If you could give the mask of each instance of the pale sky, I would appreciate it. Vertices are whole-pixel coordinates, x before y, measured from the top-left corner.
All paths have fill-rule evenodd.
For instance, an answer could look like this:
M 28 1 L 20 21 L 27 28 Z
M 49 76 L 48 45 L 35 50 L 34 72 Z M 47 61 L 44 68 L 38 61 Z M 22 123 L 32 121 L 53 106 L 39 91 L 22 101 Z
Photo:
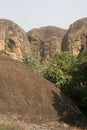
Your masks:
M 16 23 L 20 26 L 26 31 L 28 31 L 34 28 L 38 28 L 42 26 L 46 26 L 50 25 L 59 27 L 67 29 L 69 26 L 71 24 L 77 20 L 84 17 L 87 17 L 87 0 L 0 0 L 0 18 L 9 19 Z

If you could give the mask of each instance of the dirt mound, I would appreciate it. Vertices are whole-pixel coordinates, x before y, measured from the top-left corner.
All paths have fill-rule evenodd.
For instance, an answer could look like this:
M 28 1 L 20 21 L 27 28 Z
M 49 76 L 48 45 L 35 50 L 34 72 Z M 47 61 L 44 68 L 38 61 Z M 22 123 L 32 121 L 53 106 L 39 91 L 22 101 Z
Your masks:
M 27 69 L 23 63 L 15 61 L 6 56 L 0 55 L 0 113 L 4 115 L 8 115 L 18 119 L 21 120 L 23 120 L 30 123 L 44 123 L 56 121 L 61 124 L 62 123 L 69 124 L 67 125 L 71 126 L 78 127 L 76 126 L 82 127 L 86 125 L 86 120 L 85 118 L 79 110 L 63 93 L 57 88 L 52 84 L 43 78 L 40 77 L 34 74 L 29 70 Z
M 1 51 L 5 50 L 9 55 L 10 53 L 10 56 L 14 59 L 21 60 L 23 57 L 23 55 L 30 52 L 30 47 L 29 42 L 26 35 L 25 31 L 23 29 L 13 22 L 9 20 L 5 19 L 0 19 L 0 51 Z
M 63 39 L 62 46 L 61 47 L 63 51 L 69 51 L 73 53 L 74 55 L 78 56 L 79 53 L 83 50 L 87 50 L 87 18 L 83 18 L 78 20 L 77 21 L 70 25 L 70 26 L 68 30 Z

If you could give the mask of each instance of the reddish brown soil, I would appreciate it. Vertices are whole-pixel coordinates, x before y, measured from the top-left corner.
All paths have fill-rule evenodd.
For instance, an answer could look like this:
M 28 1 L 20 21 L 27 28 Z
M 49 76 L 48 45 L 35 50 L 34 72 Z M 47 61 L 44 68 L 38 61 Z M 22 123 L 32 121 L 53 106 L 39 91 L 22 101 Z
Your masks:
M 0 55 L 0 113 L 6 115 L 14 116 L 21 120 L 23 120 L 27 122 L 36 123 L 45 123 L 54 121 L 58 121 L 58 123 L 66 123 L 70 126 L 77 126 L 82 127 L 86 125 L 86 120 L 82 113 L 79 110 L 61 91 L 52 84 L 45 79 L 34 74 L 28 69 L 26 67 L 23 63 L 15 61 L 3 55 Z

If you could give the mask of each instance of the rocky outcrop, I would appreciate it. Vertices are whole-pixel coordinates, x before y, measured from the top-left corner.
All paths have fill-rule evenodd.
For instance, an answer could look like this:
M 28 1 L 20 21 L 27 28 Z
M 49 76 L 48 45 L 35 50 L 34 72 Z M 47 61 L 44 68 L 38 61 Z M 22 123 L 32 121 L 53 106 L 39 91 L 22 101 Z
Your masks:
M 16 123 L 18 123 L 18 120 L 20 120 L 22 125 L 22 122 L 26 122 L 29 126 L 30 123 L 39 124 L 39 125 L 44 124 L 48 125 L 48 130 L 75 130 L 79 128 L 83 129 L 81 130 L 86 130 L 87 122 L 86 118 L 84 116 L 71 100 L 67 98 L 61 90 L 45 79 L 34 74 L 21 62 L 16 61 L 12 59 L 9 57 L 2 55 L 0 55 L 0 125 L 4 120 L 6 124 L 7 120 L 9 122 L 9 117 L 17 121 Z M 35 130 L 34 125 L 30 127 L 33 127 L 32 130 Z M 36 130 L 39 130 L 40 126 L 39 128 L 38 125 Z M 6 115 L 6 117 L 4 117 L 2 116 Z M 49 126 L 53 126 L 53 129 L 51 127 Z M 10 120 L 11 122 L 12 120 L 10 118 Z M 15 123 L 14 121 L 13 124 Z
M 71 52 L 76 56 L 83 50 L 87 50 L 87 18 L 83 18 L 83 19 L 78 20 L 72 24 L 70 26 L 68 30 L 63 39 L 61 49 L 62 47 L 62 51 L 70 51 Z
M 42 57 L 42 60 L 49 61 L 52 57 L 54 54 L 58 52 L 58 53 L 61 52 L 61 42 L 62 38 L 64 35 L 66 31 L 66 30 L 53 26 L 49 26 L 45 27 L 42 27 L 38 29 L 34 29 L 28 32 L 27 33 L 28 38 L 31 45 L 31 49 L 33 53 L 34 52 L 38 55 Z
M 1 51 L 5 50 L 7 54 L 8 53 L 13 59 L 21 60 L 23 57 L 23 55 L 30 52 L 30 45 L 28 40 L 26 34 L 23 29 L 13 22 L 9 20 L 4 19 L 0 19 L 0 51 Z

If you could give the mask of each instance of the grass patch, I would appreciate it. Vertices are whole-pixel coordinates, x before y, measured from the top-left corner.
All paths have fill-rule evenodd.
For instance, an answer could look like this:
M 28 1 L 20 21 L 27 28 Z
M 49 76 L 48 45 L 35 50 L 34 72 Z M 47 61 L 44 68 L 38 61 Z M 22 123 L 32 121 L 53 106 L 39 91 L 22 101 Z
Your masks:
M 5 50 L 1 50 L 0 53 L 0 54 L 4 54 L 8 56 L 10 56 Z
M 8 126 L 0 125 L 0 130 L 12 130 L 14 129 Z

